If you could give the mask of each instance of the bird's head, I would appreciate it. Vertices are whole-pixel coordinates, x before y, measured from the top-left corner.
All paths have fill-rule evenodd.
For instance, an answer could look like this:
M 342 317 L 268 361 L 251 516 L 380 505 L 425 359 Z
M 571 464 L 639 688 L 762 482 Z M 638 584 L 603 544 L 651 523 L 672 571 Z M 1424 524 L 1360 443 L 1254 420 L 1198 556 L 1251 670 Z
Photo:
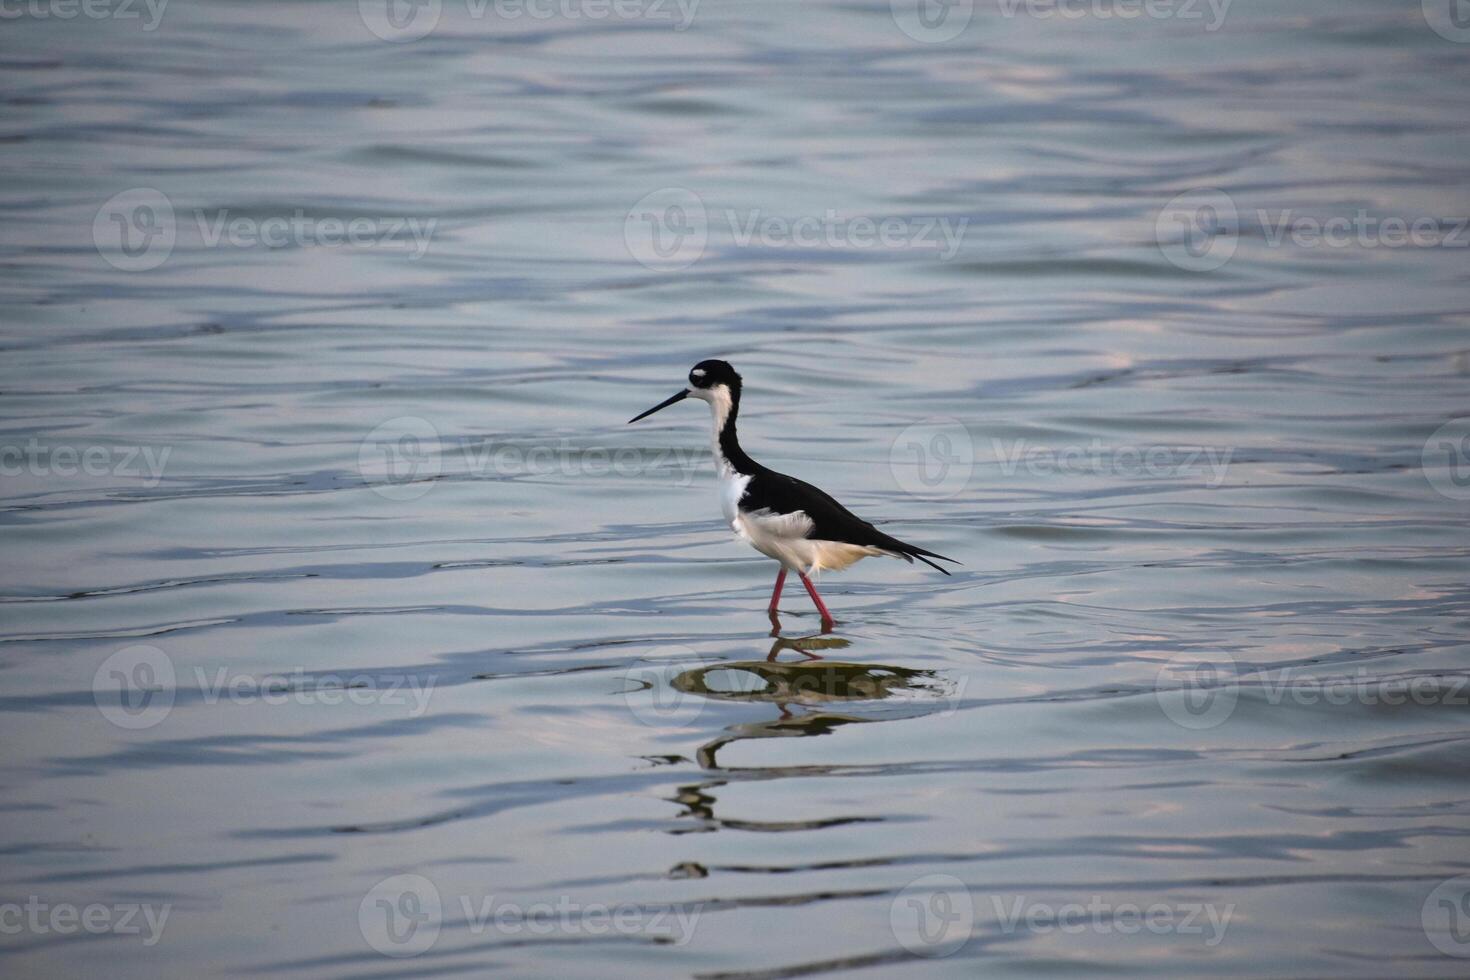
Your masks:
M 724 387 L 731 396 L 735 395 L 740 389 L 742 381 L 740 376 L 728 362 L 716 359 L 708 359 L 700 362 L 692 368 L 689 374 L 689 396 L 712 402 L 721 397 L 720 388 Z
M 636 422 L 686 398 L 691 397 L 711 403 L 721 421 L 729 413 L 731 406 L 738 401 L 742 378 L 728 362 L 716 359 L 699 361 L 688 374 L 688 387 L 659 404 L 635 417 L 630 422 Z

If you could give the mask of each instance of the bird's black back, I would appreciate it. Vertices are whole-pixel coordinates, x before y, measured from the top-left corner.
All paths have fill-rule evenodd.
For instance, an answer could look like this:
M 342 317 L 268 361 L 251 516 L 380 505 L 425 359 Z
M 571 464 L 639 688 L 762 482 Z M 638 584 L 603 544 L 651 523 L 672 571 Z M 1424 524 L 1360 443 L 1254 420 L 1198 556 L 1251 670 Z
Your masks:
M 903 557 L 910 562 L 916 558 L 949 575 L 945 569 L 927 560 L 926 556 L 948 561 L 953 560 L 898 540 L 858 517 L 821 489 L 794 477 L 754 464 L 754 470 L 740 502 L 742 508 L 748 510 L 768 509 L 780 515 L 802 510 L 813 523 L 810 539 L 836 541 L 862 546 L 876 547 Z

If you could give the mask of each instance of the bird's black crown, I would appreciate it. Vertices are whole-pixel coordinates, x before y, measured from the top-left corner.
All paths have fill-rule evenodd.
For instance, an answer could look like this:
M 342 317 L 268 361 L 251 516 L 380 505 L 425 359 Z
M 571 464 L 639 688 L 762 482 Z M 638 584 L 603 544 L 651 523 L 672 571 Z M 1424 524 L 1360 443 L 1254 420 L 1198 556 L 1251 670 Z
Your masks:
M 700 361 L 690 372 L 689 383 L 693 388 L 707 389 L 723 383 L 734 390 L 741 385 L 741 377 L 728 362 L 716 359 Z

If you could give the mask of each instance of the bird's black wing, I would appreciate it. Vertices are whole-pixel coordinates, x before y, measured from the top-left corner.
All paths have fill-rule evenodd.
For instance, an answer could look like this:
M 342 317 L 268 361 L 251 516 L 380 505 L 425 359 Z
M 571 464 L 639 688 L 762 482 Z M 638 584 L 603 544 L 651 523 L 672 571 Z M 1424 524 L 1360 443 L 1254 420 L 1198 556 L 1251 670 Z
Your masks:
M 809 538 L 876 547 L 900 556 L 911 563 L 916 558 L 947 575 L 948 571 L 928 559 L 933 558 L 960 564 L 955 560 L 898 540 L 859 518 L 822 490 L 796 478 L 761 467 L 747 486 L 742 504 L 749 509 L 768 508 L 777 513 L 788 513 L 798 510 L 803 511 L 814 524 Z

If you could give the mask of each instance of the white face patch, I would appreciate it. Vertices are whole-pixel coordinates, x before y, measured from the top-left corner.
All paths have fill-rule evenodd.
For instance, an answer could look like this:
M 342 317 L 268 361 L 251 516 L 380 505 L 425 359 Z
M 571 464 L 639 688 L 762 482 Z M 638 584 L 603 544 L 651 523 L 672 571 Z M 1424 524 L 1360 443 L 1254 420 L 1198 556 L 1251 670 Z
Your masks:
M 724 384 L 717 384 L 709 388 L 694 388 L 689 390 L 688 397 L 694 398 L 705 401 L 710 404 L 714 410 L 716 425 L 716 431 L 723 426 L 733 403 L 729 387 Z

